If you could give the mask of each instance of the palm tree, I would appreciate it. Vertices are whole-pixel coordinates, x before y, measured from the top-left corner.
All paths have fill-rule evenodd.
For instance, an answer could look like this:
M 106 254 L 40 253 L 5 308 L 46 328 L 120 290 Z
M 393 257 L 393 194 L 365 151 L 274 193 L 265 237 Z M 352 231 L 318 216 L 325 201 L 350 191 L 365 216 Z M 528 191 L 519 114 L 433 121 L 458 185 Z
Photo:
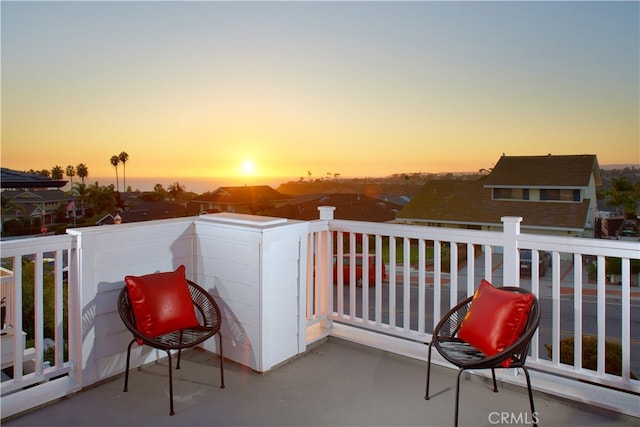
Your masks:
M 126 152 L 122 151 L 119 155 L 118 158 L 121 163 L 122 163 L 123 167 L 123 190 L 127 192 L 126 181 L 126 176 L 125 165 L 128 160 L 129 156 Z
M 116 191 L 119 191 L 118 170 L 117 167 L 120 160 L 118 156 L 117 155 L 113 155 L 110 160 L 111 165 L 114 166 L 116 174 Z
M 85 164 L 81 163 L 76 166 L 76 171 L 78 176 L 81 180 L 83 185 L 85 182 L 85 178 L 88 177 L 88 168 Z
M 182 194 L 185 190 L 185 187 L 178 182 L 174 182 L 174 184 L 170 185 L 167 190 L 171 198 L 174 200 L 178 199 Z
M 100 186 L 97 181 L 87 188 L 87 195 L 93 206 L 94 214 L 99 216 L 112 211 L 117 207 L 116 195 L 112 183 L 108 186 Z
M 71 190 L 72 194 L 77 197 L 80 202 L 82 215 L 84 218 L 85 214 L 85 206 L 84 202 L 87 197 L 90 193 L 89 187 L 84 183 L 77 183 Z
M 92 202 L 95 196 L 96 197 L 100 191 L 100 187 L 98 181 L 95 181 L 95 183 L 88 186 L 87 189 L 87 195 L 88 197 Z
M 73 165 L 68 165 L 65 170 L 66 176 L 70 178 L 70 185 L 73 186 L 73 178 L 76 174 L 76 171 Z
M 162 185 L 162 184 L 157 183 L 154 187 L 152 193 L 147 196 L 149 201 L 150 200 L 160 202 L 160 201 L 164 201 L 167 196 L 167 192 Z
M 63 179 L 64 173 L 64 171 L 61 166 L 56 165 L 56 166 L 53 167 L 51 171 L 51 178 L 55 180 L 59 180 Z

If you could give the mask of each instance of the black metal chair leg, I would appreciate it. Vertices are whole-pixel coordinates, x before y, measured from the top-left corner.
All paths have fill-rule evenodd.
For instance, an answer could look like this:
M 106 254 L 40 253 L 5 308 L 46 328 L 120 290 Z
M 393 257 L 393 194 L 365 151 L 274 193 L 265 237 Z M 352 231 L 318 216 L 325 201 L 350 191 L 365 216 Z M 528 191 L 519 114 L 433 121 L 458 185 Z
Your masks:
M 429 343 L 428 350 L 427 371 L 426 381 L 425 400 L 429 400 L 429 389 L 430 377 L 431 357 L 432 345 L 433 344 Z
M 127 392 L 128 390 L 129 366 L 130 368 L 130 354 L 132 345 L 136 342 L 136 341 L 135 337 L 130 343 L 128 346 L 126 363 L 125 378 L 125 382 L 123 392 Z
M 497 393 L 498 391 L 496 379 L 495 370 L 494 368 L 491 368 L 492 373 L 493 385 L 493 391 Z
M 534 427 L 538 427 L 538 418 L 536 413 L 535 410 L 532 391 L 531 383 L 529 374 L 527 369 L 523 366 L 522 368 L 525 374 L 526 379 L 527 383 L 529 397 L 531 410 L 531 414 Z
M 177 362 L 176 369 L 180 369 L 181 353 L 182 348 L 179 348 L 178 351 L 178 357 Z M 180 341 L 182 344 L 183 340 L 183 335 L 184 331 L 182 329 L 180 332 Z
M 168 357 L 169 380 L 169 384 L 170 406 L 170 414 L 171 416 L 175 414 L 174 410 L 173 399 L 173 391 L 172 370 L 172 361 L 171 354 L 170 350 L 166 350 Z
M 464 370 L 465 369 L 459 369 L 457 377 L 456 390 L 455 410 L 454 427 L 458 427 L 458 417 L 459 403 L 460 385 L 460 381 L 461 375 Z
M 218 333 L 220 354 L 220 367 L 221 383 L 221 387 L 219 387 L 223 389 L 225 388 L 224 377 L 223 360 L 224 360 L 223 354 L 222 341 L 222 337 L 220 333 Z

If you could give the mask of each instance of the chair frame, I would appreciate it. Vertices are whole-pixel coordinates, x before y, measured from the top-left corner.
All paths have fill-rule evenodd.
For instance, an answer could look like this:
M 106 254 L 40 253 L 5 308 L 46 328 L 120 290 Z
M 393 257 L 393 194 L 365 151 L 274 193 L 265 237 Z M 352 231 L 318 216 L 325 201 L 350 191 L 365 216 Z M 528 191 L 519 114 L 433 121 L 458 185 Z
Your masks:
M 465 299 L 449 310 L 441 319 L 434 329 L 428 348 L 425 400 L 430 400 L 429 389 L 432 347 L 436 348 L 443 358 L 458 368 L 456 387 L 455 414 L 454 426 L 458 426 L 459 399 L 460 380 L 462 372 L 468 369 L 492 369 L 493 391 L 498 392 L 495 369 L 506 369 L 501 363 L 510 359 L 510 368 L 521 368 L 525 374 L 529 397 L 533 425 L 537 427 L 537 422 L 529 373 L 525 365 L 531 340 L 540 323 L 540 308 L 538 299 L 534 296 L 525 327 L 519 338 L 510 346 L 503 351 L 490 357 L 461 339 L 457 335 L 470 306 L 474 296 Z M 531 293 L 518 287 L 506 286 L 498 289 L 525 294 Z
M 219 339 L 220 366 L 221 388 L 225 388 L 224 381 L 222 338 L 220 333 L 221 323 L 221 312 L 213 297 L 204 289 L 192 281 L 186 280 L 194 307 L 201 324 L 196 327 L 178 330 L 151 338 L 141 333 L 137 328 L 134 314 L 126 285 L 121 291 L 118 298 L 118 311 L 123 322 L 128 330 L 134 335 L 128 346 L 127 353 L 124 392 L 128 392 L 128 386 L 131 350 L 134 343 L 144 344 L 154 348 L 166 351 L 168 358 L 170 406 L 170 415 L 174 415 L 172 367 L 172 350 L 178 350 L 176 369 L 180 369 L 181 353 L 183 349 L 194 347 L 217 334 Z

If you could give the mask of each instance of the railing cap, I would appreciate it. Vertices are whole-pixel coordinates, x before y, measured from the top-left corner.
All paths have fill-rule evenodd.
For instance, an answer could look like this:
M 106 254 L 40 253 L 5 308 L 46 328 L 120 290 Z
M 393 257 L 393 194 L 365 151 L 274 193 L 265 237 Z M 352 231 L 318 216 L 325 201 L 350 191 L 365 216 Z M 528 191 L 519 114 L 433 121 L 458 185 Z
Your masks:
M 523 219 L 522 217 L 514 216 L 504 216 L 500 218 L 503 223 L 520 223 Z
M 319 206 L 318 209 L 320 213 L 320 219 L 323 220 L 333 220 L 334 218 L 334 212 L 336 208 L 337 207 L 329 206 Z

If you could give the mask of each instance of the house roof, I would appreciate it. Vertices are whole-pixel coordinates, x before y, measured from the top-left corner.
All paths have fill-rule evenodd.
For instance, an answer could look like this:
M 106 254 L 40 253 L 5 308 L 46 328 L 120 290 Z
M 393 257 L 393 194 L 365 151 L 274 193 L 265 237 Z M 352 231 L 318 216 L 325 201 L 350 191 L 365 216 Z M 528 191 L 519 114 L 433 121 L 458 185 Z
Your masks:
M 335 219 L 366 221 L 375 222 L 385 222 L 395 220 L 397 214 L 403 206 L 394 203 L 382 201 L 376 198 L 360 194 L 336 193 L 330 194 L 321 194 L 313 196 L 304 196 L 284 206 L 269 210 L 265 215 L 302 220 L 314 220 L 319 218 L 318 206 L 332 206 L 336 208 L 334 215 Z
M 16 216 L 39 216 L 43 214 L 50 213 L 58 209 L 60 205 L 66 205 L 71 198 L 70 194 L 58 189 L 33 189 L 7 190 L 2 190 L 2 197 L 10 201 L 16 208 Z
M 120 215 L 122 223 L 127 223 L 174 218 L 185 216 L 186 208 L 178 203 L 162 201 L 163 202 L 141 201 L 141 202 L 118 213 Z M 108 214 L 96 222 L 98 224 L 114 224 L 114 220 L 115 214 Z
M 600 172 L 596 155 L 557 155 L 535 156 L 502 156 L 486 179 L 485 186 L 490 187 L 520 187 L 537 188 L 588 187 L 592 174 L 596 180 L 596 185 L 601 185 Z
M 67 202 L 73 197 L 61 190 L 56 189 L 57 190 L 6 190 L 2 191 L 3 198 L 4 197 L 11 200 L 15 203 L 33 203 L 58 202 Z
M 440 180 L 428 181 L 423 188 L 398 214 L 398 219 L 423 222 L 432 222 L 456 224 L 491 225 L 502 225 L 501 217 L 506 216 L 523 216 L 522 227 L 536 227 L 552 229 L 564 229 L 583 230 L 585 226 L 585 219 L 588 212 L 589 200 L 587 199 L 580 203 L 554 203 L 531 201 L 518 201 L 504 200 L 496 201 L 492 199 L 492 189 L 486 188 L 484 179 L 474 181 L 452 180 Z
M 269 186 L 264 185 L 258 186 L 243 186 L 221 187 L 210 193 L 206 193 L 197 197 L 192 200 L 194 202 L 218 203 L 231 204 L 262 203 L 288 199 L 291 197 L 281 193 Z
M 67 181 L 61 180 L 56 180 L 36 174 L 27 173 L 9 169 L 7 168 L 1 168 L 0 179 L 0 188 L 60 188 L 67 184 Z

